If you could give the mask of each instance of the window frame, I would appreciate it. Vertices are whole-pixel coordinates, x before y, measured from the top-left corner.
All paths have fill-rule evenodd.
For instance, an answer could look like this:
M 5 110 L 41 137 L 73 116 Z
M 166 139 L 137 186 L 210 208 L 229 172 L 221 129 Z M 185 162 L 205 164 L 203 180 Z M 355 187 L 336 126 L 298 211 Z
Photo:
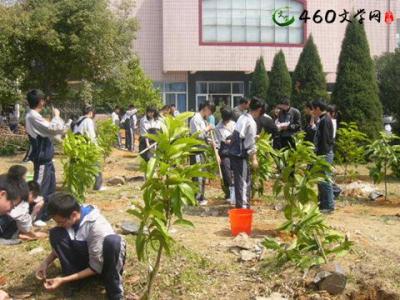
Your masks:
M 252 42 L 207 42 L 203 41 L 203 0 L 198 0 L 199 10 L 199 18 L 198 22 L 199 26 L 199 45 L 202 46 L 240 46 L 247 47 L 258 46 L 258 47 L 262 46 L 267 47 L 278 47 L 297 48 L 301 48 L 305 45 L 307 38 L 307 23 L 304 23 L 303 28 L 303 43 L 298 44 L 284 43 L 274 43 Z M 292 0 L 302 4 L 307 11 L 307 0 Z

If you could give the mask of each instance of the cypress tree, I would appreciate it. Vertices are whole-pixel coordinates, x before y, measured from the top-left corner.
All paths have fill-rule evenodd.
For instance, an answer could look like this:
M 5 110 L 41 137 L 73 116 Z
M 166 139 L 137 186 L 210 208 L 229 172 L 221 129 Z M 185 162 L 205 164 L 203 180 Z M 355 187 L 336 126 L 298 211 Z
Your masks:
M 378 133 L 382 128 L 382 106 L 379 99 L 379 94 L 374 64 L 371 56 L 368 42 L 364 26 L 354 19 L 347 26 L 344 39 L 342 45 L 337 72 L 337 78 L 332 97 L 332 102 L 336 104 L 341 115 L 342 120 L 348 122 L 356 122 L 360 130 L 372 138 L 377 137 Z
M 256 97 L 260 98 L 266 102 L 269 83 L 268 75 L 265 66 L 263 57 L 262 56 L 257 60 L 256 64 L 255 69 L 252 75 L 251 89 L 250 94 L 251 97 Z
M 278 104 L 281 99 L 285 97 L 290 98 L 292 89 L 292 83 L 291 79 L 290 74 L 287 67 L 284 54 L 281 49 L 275 56 L 273 61 L 273 65 L 270 74 L 270 83 L 267 96 L 267 100 L 270 105 L 274 105 Z
M 307 102 L 313 101 L 318 98 L 322 98 L 327 99 L 328 95 L 326 89 L 327 87 L 326 80 L 318 50 L 313 40 L 313 37 L 310 35 L 300 56 L 293 75 L 293 83 L 292 104 L 299 109 L 302 110 Z

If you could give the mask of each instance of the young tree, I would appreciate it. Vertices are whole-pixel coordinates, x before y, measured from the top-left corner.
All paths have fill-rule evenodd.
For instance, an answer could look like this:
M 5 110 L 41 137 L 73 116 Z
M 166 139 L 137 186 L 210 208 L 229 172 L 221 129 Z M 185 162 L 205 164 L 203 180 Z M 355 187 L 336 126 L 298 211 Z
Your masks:
M 294 106 L 301 110 L 305 105 L 306 103 L 319 98 L 327 99 L 327 87 L 326 80 L 318 50 L 313 40 L 312 34 L 310 35 L 300 56 L 292 77 L 293 77 L 293 85 L 292 102 Z
M 380 138 L 376 140 L 370 145 L 367 148 L 367 155 L 374 164 L 370 167 L 370 175 L 375 183 L 379 183 L 384 181 L 385 185 L 385 201 L 387 198 L 387 176 L 390 169 L 393 166 L 399 165 L 400 161 L 400 145 L 394 145 L 393 143 L 400 141 L 400 137 L 393 135 L 388 134 L 384 132 L 380 132 Z
M 292 81 L 285 61 L 285 57 L 283 52 L 281 49 L 275 56 L 273 62 L 272 68 L 269 76 L 270 78 L 270 84 L 268 90 L 267 98 L 268 104 L 273 105 L 278 104 L 281 99 L 285 97 L 290 98 L 292 90 Z
M 253 97 L 257 97 L 264 100 L 265 101 L 267 100 L 267 96 L 269 84 L 269 80 L 267 72 L 265 68 L 264 60 L 262 56 L 257 60 L 256 64 L 255 69 L 252 75 L 250 96 Z
M 349 165 L 356 165 L 364 161 L 365 145 L 368 141 L 367 136 L 363 133 L 359 131 L 357 125 L 354 123 L 350 123 L 342 122 L 337 134 L 335 153 L 335 158 L 337 162 L 344 165 L 345 169 L 345 176 L 347 176 Z
M 162 130 L 155 135 L 147 135 L 158 144 L 154 156 L 144 166 L 146 181 L 142 188 L 144 205 L 136 204 L 137 209 L 129 211 L 140 220 L 140 227 L 136 241 L 136 250 L 139 261 L 149 261 L 149 272 L 147 285 L 142 299 L 150 300 L 153 284 L 158 271 L 163 253 L 170 254 L 174 240 L 169 231 L 171 224 L 194 226 L 191 222 L 183 218 L 183 208 L 188 205 L 196 205 L 195 195 L 198 188 L 197 184 L 191 180 L 194 176 L 209 177 L 211 175 L 203 171 L 204 165 L 199 164 L 188 165 L 189 157 L 204 148 L 205 143 L 190 134 L 187 125 L 187 119 L 193 115 L 192 113 L 184 113 L 174 118 L 169 116 L 165 118 L 165 122 L 162 126 Z M 157 253 L 155 261 L 150 264 L 150 259 L 148 255 L 150 249 L 154 249 Z
M 379 100 L 379 95 L 374 64 L 370 55 L 370 51 L 364 26 L 354 19 L 353 21 L 347 25 L 346 31 L 342 46 L 337 72 L 337 78 L 332 97 L 332 102 L 336 104 L 343 120 L 347 122 L 355 122 L 362 132 L 366 133 L 369 137 L 373 138 L 377 136 L 382 127 L 382 106 Z

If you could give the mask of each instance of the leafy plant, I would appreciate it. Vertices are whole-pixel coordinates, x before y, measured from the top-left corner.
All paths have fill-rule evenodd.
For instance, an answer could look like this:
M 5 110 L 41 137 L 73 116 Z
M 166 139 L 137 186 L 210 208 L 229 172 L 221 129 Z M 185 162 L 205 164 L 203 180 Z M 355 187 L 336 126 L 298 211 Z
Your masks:
M 26 136 L 17 135 L 11 134 L 7 135 L 3 134 L 5 135 L 0 137 L 0 156 L 4 156 L 13 155 L 17 153 L 19 151 L 26 151 L 29 146 L 29 142 Z
M 350 123 L 342 122 L 337 134 L 336 151 L 335 155 L 337 162 L 344 165 L 345 171 L 345 177 L 348 173 L 348 169 L 350 165 L 356 165 L 360 163 L 364 162 L 365 145 L 368 141 L 367 135 L 359 131 L 356 123 L 352 122 Z
M 95 182 L 95 177 L 100 171 L 100 161 L 102 157 L 102 152 L 100 148 L 84 136 L 73 134 L 70 130 L 63 142 L 63 147 L 65 159 L 63 160 L 64 178 L 64 187 L 77 198 L 80 203 L 84 202 L 87 189 L 93 186 Z
M 147 135 L 158 144 L 154 156 L 144 166 L 146 181 L 142 187 L 144 204 L 135 204 L 136 208 L 129 211 L 140 220 L 140 227 L 136 241 L 136 251 L 139 261 L 149 260 L 149 269 L 148 280 L 143 299 L 150 299 L 155 277 L 158 271 L 163 253 L 170 254 L 172 245 L 174 241 L 169 232 L 170 224 L 193 226 L 191 222 L 183 218 L 183 208 L 188 205 L 196 205 L 195 195 L 198 189 L 197 183 L 192 181 L 192 177 L 212 177 L 209 173 L 203 171 L 204 165 L 199 164 L 193 165 L 188 165 L 188 160 L 190 156 L 201 150 L 206 144 L 194 136 L 190 136 L 189 131 L 186 125 L 187 119 L 193 115 L 192 113 L 184 113 L 174 118 L 167 116 L 161 130 L 155 135 Z M 148 253 L 149 248 L 156 250 L 157 254 L 155 261 L 151 262 Z
M 271 135 L 266 133 L 262 133 L 257 141 L 257 156 L 259 163 L 259 168 L 253 171 L 252 177 L 253 177 L 252 183 L 252 187 L 253 195 L 257 193 L 261 197 L 264 193 L 264 184 L 267 180 L 273 176 L 275 163 L 278 158 L 278 151 L 273 148 L 272 144 Z
M 385 201 L 387 198 L 387 178 L 388 172 L 393 165 L 398 165 L 400 162 L 400 146 L 392 143 L 400 141 L 400 137 L 393 134 L 388 134 L 385 132 L 380 132 L 380 138 L 376 140 L 370 145 L 367 147 L 367 151 L 366 153 L 368 157 L 373 163 L 372 167 L 369 168 L 370 172 L 370 176 L 373 180 L 375 184 L 384 181 L 385 185 Z
M 117 141 L 119 129 L 112 121 L 113 120 L 105 120 L 107 121 L 102 121 L 98 122 L 97 127 L 97 137 L 98 145 L 102 148 L 103 152 L 104 159 L 105 159 L 111 155 L 113 148 Z
M 326 225 L 322 216 L 317 206 L 318 196 L 316 190 L 316 184 L 327 179 L 325 174 L 331 171 L 331 166 L 324 158 L 315 154 L 313 144 L 303 140 L 303 135 L 296 136 L 296 147 L 287 149 L 282 154 L 279 161 L 279 168 L 281 172 L 274 185 L 274 193 L 276 197 L 282 193 L 286 201 L 286 205 L 284 209 L 284 216 L 288 220 L 277 229 L 280 231 L 286 232 L 290 238 L 290 242 L 282 242 L 272 238 L 266 238 L 263 243 L 265 247 L 272 249 L 278 252 L 277 257 L 278 262 L 282 265 L 289 261 L 293 262 L 297 266 L 303 269 L 328 261 L 328 256 L 331 254 L 343 255 L 350 248 L 351 244 L 348 240 L 339 234 L 333 231 Z

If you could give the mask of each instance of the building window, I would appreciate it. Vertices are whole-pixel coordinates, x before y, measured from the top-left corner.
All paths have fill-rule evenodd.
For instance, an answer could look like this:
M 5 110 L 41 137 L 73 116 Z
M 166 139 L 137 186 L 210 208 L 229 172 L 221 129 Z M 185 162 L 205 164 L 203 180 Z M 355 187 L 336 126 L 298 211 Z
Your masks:
M 164 104 L 170 105 L 174 104 L 181 113 L 187 111 L 187 83 L 185 82 L 171 83 L 165 82 L 154 82 L 153 85 L 155 88 L 159 90 L 162 95 L 162 99 Z
M 213 104 L 217 106 L 227 106 L 232 107 L 236 106 L 244 95 L 244 82 L 214 82 L 210 81 L 206 82 L 202 82 L 198 81 L 200 82 L 196 82 L 196 108 L 198 108 L 200 104 L 206 102 L 204 101 L 209 101 Z
M 299 16 L 304 9 L 304 0 L 203 0 L 199 0 L 201 4 L 201 14 L 200 23 L 202 44 L 221 44 L 225 45 L 258 44 L 272 45 L 276 44 L 303 45 L 305 33 L 304 23 L 297 19 L 292 25 L 285 27 L 281 27 L 273 23 L 272 15 L 275 9 L 289 7 L 287 11 L 291 16 Z
M 396 22 L 396 48 L 400 48 L 400 19 L 397 19 Z

